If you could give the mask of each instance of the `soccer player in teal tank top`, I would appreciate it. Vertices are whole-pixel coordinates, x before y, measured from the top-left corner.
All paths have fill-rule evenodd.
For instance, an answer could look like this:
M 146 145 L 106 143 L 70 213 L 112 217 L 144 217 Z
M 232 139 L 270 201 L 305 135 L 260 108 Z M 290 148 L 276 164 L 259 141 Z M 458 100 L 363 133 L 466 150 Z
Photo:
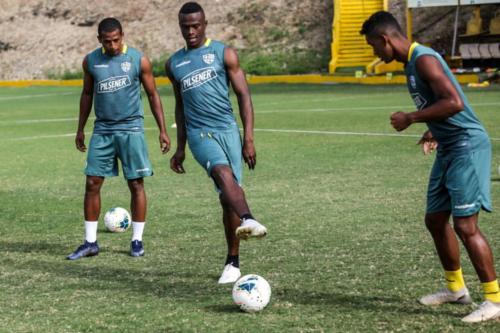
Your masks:
M 173 85 L 175 97 L 175 115 L 177 127 L 177 149 L 171 160 L 171 169 L 177 173 L 184 173 L 183 162 L 185 158 L 185 147 L 187 142 L 194 157 L 216 184 L 223 210 L 223 221 L 228 250 L 224 269 L 219 280 L 219 284 L 234 283 L 241 275 L 239 267 L 239 238 L 246 239 L 250 237 L 264 237 L 267 232 L 266 228 L 253 218 L 241 187 L 242 157 L 251 170 L 255 168 L 256 156 L 253 140 L 253 108 L 247 83 L 243 71 L 240 67 L 236 52 L 222 43 L 208 39 L 205 34 L 207 22 L 202 7 L 194 2 L 187 2 L 181 8 L 179 14 L 179 25 L 187 46 L 174 54 L 166 63 L 166 72 Z M 237 98 L 243 125 L 243 147 L 229 98 L 229 85 L 232 85 Z
M 144 86 L 152 112 L 160 132 L 159 139 L 162 152 L 166 153 L 171 145 L 166 130 L 162 106 L 159 95 L 156 89 L 151 64 L 148 59 L 137 50 L 124 44 L 122 27 L 119 21 L 113 18 L 106 18 L 98 25 L 98 39 L 102 46 L 86 56 L 83 62 L 84 80 L 80 103 L 80 112 L 75 142 L 76 148 L 82 152 L 86 152 L 84 128 L 94 104 L 96 118 L 87 156 L 85 198 L 84 196 L 85 242 L 66 258 L 72 260 L 99 254 L 99 248 L 97 242 L 97 225 L 101 208 L 100 191 L 105 178 L 118 175 L 118 160 L 121 161 L 124 176 L 127 180 L 131 196 L 132 229 L 133 233 L 130 248 L 130 255 L 136 257 L 145 255 L 142 239 L 146 215 L 146 196 L 142 177 L 151 176 L 153 173 L 144 136 L 143 115 L 141 96 L 141 84 Z
M 390 13 L 381 11 L 374 14 L 364 22 L 361 32 L 374 50 L 375 54 L 387 63 L 395 60 L 404 64 L 409 91 L 418 111 L 412 112 L 397 112 L 391 115 L 391 124 L 397 131 L 401 131 L 418 122 L 425 122 L 429 130 L 425 132 L 420 141 L 425 155 L 437 148 L 437 155 L 431 174 L 428 187 L 425 223 L 434 241 L 442 266 L 445 271 L 446 287 L 433 294 L 422 297 L 419 301 L 425 305 L 436 305 L 446 303 L 468 304 L 472 302 L 462 274 L 457 233 L 467 251 L 481 283 L 485 300 L 476 310 L 461 320 L 465 322 L 478 322 L 500 317 L 500 293 L 491 250 L 486 239 L 478 228 L 478 215 L 480 210 L 491 211 L 490 195 L 489 191 L 490 181 L 491 147 L 487 133 L 471 108 L 460 86 L 441 57 L 431 49 L 409 41 L 403 34 L 398 22 Z M 453 229 L 449 223 L 450 215 L 453 221 Z

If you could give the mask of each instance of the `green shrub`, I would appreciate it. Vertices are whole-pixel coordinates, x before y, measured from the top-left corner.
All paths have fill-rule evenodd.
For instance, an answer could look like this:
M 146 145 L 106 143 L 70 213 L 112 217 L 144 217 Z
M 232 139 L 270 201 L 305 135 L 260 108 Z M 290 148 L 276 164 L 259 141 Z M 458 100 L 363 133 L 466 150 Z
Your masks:
M 325 72 L 328 68 L 329 54 L 326 49 L 323 53 L 314 50 L 310 50 L 292 49 L 293 50 L 271 52 L 269 53 L 261 51 L 243 50 L 239 51 L 240 62 L 242 67 L 247 74 L 260 75 L 300 74 Z

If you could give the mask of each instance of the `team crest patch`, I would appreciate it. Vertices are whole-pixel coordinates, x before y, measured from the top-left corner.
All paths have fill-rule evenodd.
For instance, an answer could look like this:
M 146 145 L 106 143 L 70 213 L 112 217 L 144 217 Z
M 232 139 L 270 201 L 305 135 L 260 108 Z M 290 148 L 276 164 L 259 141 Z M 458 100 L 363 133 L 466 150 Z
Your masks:
M 213 63 L 215 59 L 215 55 L 212 53 L 208 53 L 210 54 L 205 54 L 202 56 L 203 60 L 206 64 L 211 64 Z
M 127 61 L 121 63 L 121 68 L 123 72 L 128 72 L 131 68 L 131 63 Z

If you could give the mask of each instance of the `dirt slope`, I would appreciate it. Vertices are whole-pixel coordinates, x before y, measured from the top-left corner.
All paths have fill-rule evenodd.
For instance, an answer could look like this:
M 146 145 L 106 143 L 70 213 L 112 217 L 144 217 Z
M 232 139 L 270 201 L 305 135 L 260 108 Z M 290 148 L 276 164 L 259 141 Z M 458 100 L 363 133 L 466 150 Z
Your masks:
M 177 23 L 177 12 L 184 1 L 174 0 L 143 0 L 139 1 L 109 0 L 0 0 L 0 80 L 44 78 L 50 73 L 79 70 L 84 55 L 99 46 L 96 37 L 97 24 L 102 19 L 109 16 L 117 17 L 122 22 L 127 43 L 140 49 L 151 59 L 162 59 L 183 45 Z M 239 49 L 290 52 L 307 49 L 328 52 L 331 39 L 331 23 L 333 15 L 333 0 L 200 0 L 209 20 L 208 37 L 221 40 Z M 453 7 L 416 10 L 414 16 L 414 31 L 420 40 L 446 52 L 450 52 L 453 20 Z M 404 0 L 391 0 L 389 9 L 404 21 Z M 462 10 L 460 25 L 462 33 L 472 7 Z

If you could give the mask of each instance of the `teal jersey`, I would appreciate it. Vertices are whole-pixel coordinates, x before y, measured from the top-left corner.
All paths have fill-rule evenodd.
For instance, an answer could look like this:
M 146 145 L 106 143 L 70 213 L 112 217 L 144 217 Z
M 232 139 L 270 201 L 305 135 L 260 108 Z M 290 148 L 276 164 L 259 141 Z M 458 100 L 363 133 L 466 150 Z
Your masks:
M 124 45 L 121 55 L 111 56 L 104 53 L 104 49 L 100 48 L 97 49 L 87 55 L 87 68 L 94 81 L 94 108 L 96 119 L 94 125 L 94 133 L 101 134 L 107 134 L 119 131 L 143 131 L 143 119 L 144 115 L 141 98 L 141 82 L 140 78 L 142 53 L 135 49 Z
M 230 100 L 229 95 L 229 88 L 230 84 L 224 61 L 224 54 L 225 44 L 208 39 L 204 45 L 195 49 L 190 49 L 184 48 L 177 51 L 170 59 L 170 71 L 175 81 L 179 86 L 183 104 L 186 127 L 188 131 L 195 129 L 205 129 L 218 130 L 225 129 L 236 126 L 236 122 Z
M 427 126 L 438 143 L 438 150 L 446 151 L 450 150 L 473 149 L 489 148 L 489 138 L 484 128 L 473 111 L 468 101 L 459 84 L 447 65 L 440 55 L 432 49 L 418 44 L 419 43 L 413 43 L 410 49 L 409 56 L 409 60 L 405 68 L 405 73 L 407 77 L 407 85 L 412 98 L 418 110 L 421 110 L 437 102 L 438 98 L 434 93 L 428 83 L 424 82 L 417 73 L 416 64 L 417 59 L 421 56 L 426 55 L 435 57 L 440 63 L 446 75 L 452 83 L 462 99 L 465 108 L 460 112 L 444 120 L 427 122 Z

